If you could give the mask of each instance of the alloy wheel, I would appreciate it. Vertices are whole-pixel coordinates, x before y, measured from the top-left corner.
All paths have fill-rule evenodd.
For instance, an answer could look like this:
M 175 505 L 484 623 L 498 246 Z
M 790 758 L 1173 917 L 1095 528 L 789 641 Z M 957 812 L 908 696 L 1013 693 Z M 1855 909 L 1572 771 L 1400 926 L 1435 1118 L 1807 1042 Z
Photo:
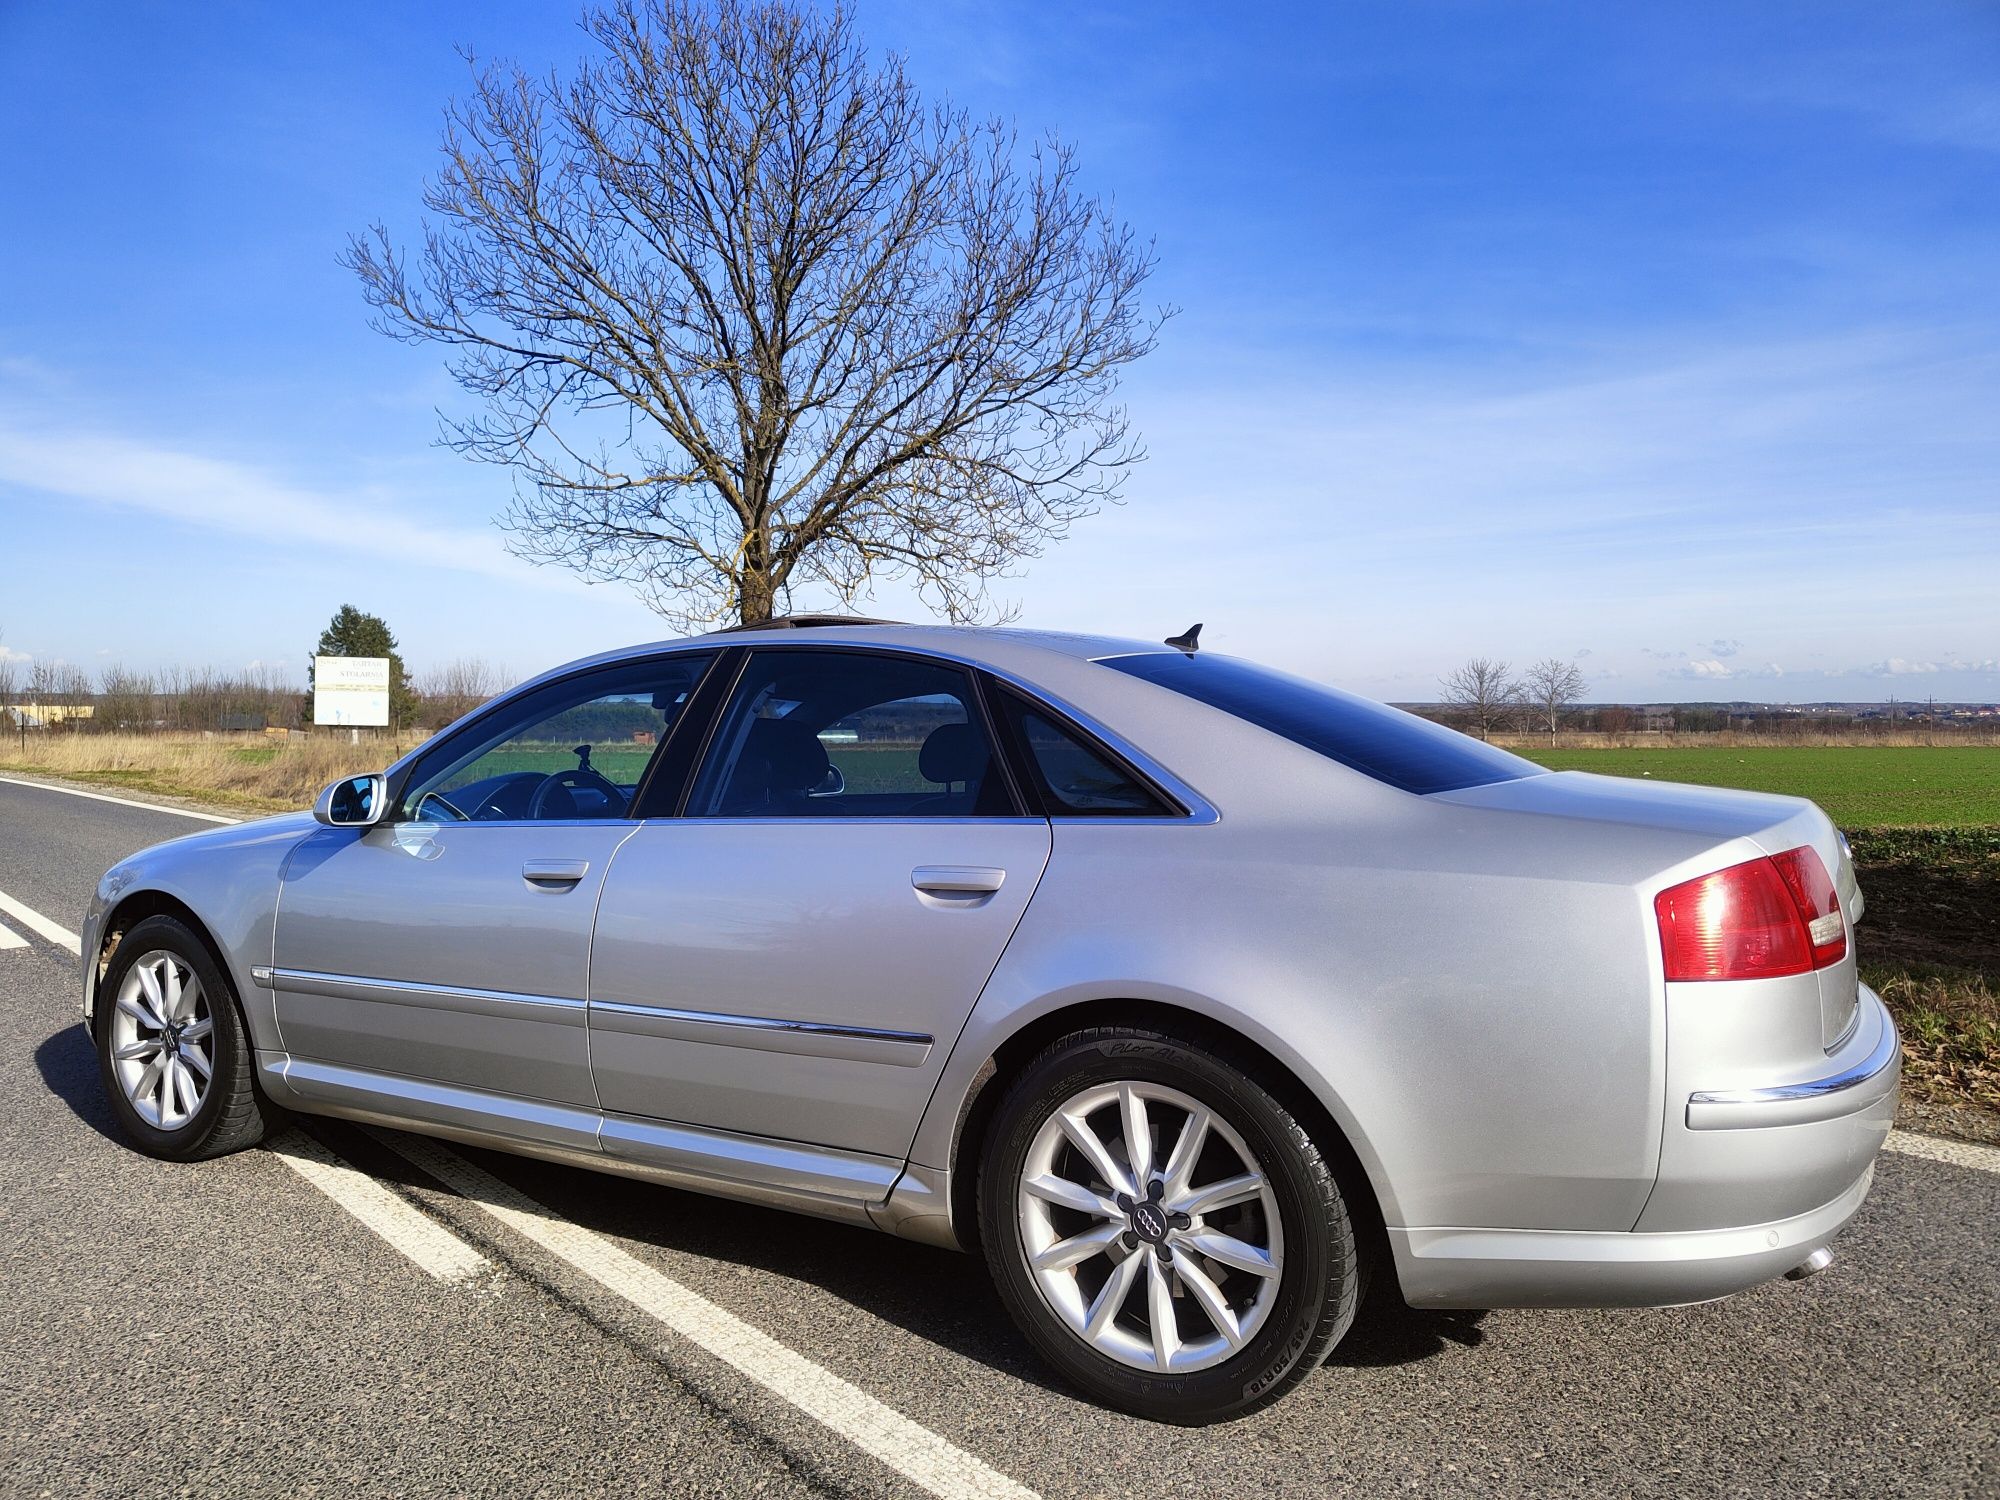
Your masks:
M 1268 1176 L 1237 1131 L 1211 1109 L 1179 1090 L 1148 1082 L 1119 1081 L 1092 1086 L 1070 1097 L 1043 1122 L 1026 1154 L 1017 1191 L 1017 1211 L 1027 1268 L 1045 1300 L 1070 1331 L 1101 1354 L 1141 1371 L 1178 1374 L 1207 1368 L 1233 1356 L 1256 1334 L 1278 1296 L 1284 1253 L 1281 1216 Z
M 200 1109 L 214 1077 L 214 1019 L 204 987 L 188 963 L 165 948 L 146 952 L 128 968 L 119 989 L 111 1022 L 110 1051 L 115 1074 L 126 1098 L 143 1122 L 165 1132 L 181 1129 Z

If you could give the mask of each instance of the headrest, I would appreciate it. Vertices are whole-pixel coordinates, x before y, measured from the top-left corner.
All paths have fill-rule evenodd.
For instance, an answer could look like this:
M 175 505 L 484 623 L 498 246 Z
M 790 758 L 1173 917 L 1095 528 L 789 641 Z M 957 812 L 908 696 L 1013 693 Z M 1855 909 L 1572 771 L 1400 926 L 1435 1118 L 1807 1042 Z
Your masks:
M 753 731 L 748 749 L 765 760 L 770 768 L 768 787 L 774 792 L 805 792 L 818 787 L 827 777 L 831 763 L 824 746 L 813 731 L 804 724 L 785 719 L 759 720 Z
M 938 783 L 970 782 L 979 779 L 985 772 L 988 756 L 984 741 L 969 722 L 956 722 L 940 725 L 927 736 L 920 750 L 919 771 L 927 781 Z

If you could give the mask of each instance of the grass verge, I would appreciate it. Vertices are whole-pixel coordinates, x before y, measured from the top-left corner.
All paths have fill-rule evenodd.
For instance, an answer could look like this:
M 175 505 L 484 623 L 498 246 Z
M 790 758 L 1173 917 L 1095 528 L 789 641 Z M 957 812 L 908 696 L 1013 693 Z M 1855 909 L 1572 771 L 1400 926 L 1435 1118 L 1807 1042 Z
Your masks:
M 1942 1105 L 2000 1110 L 2000 828 L 1875 828 L 1850 831 L 1867 910 L 1856 935 L 1863 976 L 1894 1014 L 1905 1042 L 1905 1093 Z
M 305 808 L 325 785 L 339 777 L 380 770 L 400 753 L 392 739 L 364 739 L 358 744 L 331 734 L 274 741 L 261 735 L 143 735 L 47 733 L 18 738 L 0 735 L 0 773 L 15 772 L 168 797 L 189 799 L 254 815 Z

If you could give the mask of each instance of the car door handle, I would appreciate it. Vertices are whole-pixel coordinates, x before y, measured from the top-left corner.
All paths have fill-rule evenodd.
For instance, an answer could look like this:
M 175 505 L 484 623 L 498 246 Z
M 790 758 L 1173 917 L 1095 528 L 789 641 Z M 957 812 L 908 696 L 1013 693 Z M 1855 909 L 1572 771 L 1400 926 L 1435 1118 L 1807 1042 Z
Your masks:
M 524 861 L 521 874 L 530 884 L 547 889 L 569 889 L 578 884 L 589 870 L 588 860 L 545 859 Z
M 918 892 L 931 895 L 964 897 L 978 895 L 990 895 L 1001 888 L 1006 874 L 1005 870 L 989 867 L 929 866 L 914 869 L 910 880 Z

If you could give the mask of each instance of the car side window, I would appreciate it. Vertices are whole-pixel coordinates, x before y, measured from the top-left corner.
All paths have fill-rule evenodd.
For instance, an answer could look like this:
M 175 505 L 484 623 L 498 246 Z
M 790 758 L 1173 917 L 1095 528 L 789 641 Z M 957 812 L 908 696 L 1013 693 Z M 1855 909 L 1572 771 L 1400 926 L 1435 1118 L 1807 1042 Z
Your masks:
M 578 674 L 526 695 L 476 723 L 419 763 L 404 791 L 398 811 L 401 821 L 461 822 L 602 820 L 626 817 L 644 771 L 687 704 L 713 655 L 676 656 Z
M 694 784 L 686 812 L 693 817 L 931 817 L 1010 816 L 1017 811 L 1003 773 L 993 755 L 969 674 L 945 663 L 834 650 L 767 650 L 754 653 L 737 684 Z
M 999 712 L 1007 718 L 1030 774 L 1042 796 L 1045 811 L 1054 816 L 1173 816 L 1178 814 L 1143 780 L 1108 751 L 1091 743 L 1081 730 L 1064 722 L 1051 711 L 1005 689 L 998 692 Z

